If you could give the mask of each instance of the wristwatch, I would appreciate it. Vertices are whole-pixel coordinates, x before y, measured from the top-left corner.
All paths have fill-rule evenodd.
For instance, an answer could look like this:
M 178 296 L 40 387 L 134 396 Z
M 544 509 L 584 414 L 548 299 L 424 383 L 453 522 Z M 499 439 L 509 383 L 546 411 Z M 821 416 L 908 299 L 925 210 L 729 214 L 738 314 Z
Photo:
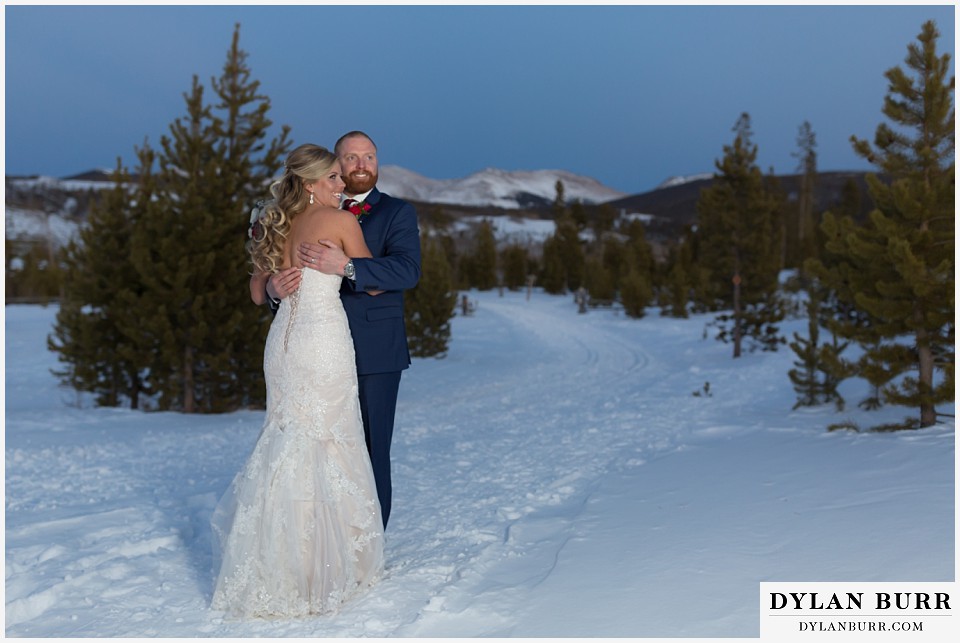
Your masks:
M 355 280 L 356 270 L 351 258 L 344 267 L 343 272 L 345 277 L 351 280 Z

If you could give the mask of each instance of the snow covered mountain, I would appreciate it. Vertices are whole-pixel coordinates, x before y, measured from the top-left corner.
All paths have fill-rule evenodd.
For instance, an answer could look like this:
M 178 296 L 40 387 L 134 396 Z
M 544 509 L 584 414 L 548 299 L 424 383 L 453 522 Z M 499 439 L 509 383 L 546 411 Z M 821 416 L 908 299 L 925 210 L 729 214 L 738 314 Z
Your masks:
M 662 189 L 685 184 L 696 181 L 711 179 L 715 175 L 712 173 L 702 173 L 694 175 L 670 177 L 657 186 L 657 189 Z
M 629 196 L 603 185 L 595 179 L 560 170 L 510 171 L 489 168 L 460 179 L 432 179 L 394 164 L 380 167 L 379 188 L 390 195 L 422 203 L 437 203 L 468 206 L 488 206 L 515 210 L 525 207 L 548 205 L 555 200 L 557 180 L 563 182 L 565 199 L 569 202 L 578 200 L 591 205 Z M 91 193 L 112 187 L 110 170 L 97 169 L 63 178 L 45 176 L 6 177 L 5 231 L 7 239 L 20 240 L 49 238 L 57 248 L 69 242 L 86 216 Z
M 585 203 L 596 204 L 624 197 L 626 194 L 605 186 L 594 179 L 561 170 L 507 171 L 494 168 L 488 168 L 460 179 L 430 179 L 399 166 L 385 165 L 380 167 L 379 189 L 393 196 L 420 202 L 476 206 L 492 206 L 509 209 L 552 203 L 555 199 L 557 180 L 563 183 L 565 199 L 569 202 L 579 200 Z

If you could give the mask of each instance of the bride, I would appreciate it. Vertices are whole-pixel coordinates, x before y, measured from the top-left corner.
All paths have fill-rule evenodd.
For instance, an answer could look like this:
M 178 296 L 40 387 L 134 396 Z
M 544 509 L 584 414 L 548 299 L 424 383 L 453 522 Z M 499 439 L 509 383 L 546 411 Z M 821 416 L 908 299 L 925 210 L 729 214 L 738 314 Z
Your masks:
M 383 529 L 373 474 L 365 444 L 359 404 L 354 350 L 347 319 L 339 297 L 341 277 L 304 269 L 297 292 L 283 300 L 270 328 L 264 353 L 267 405 L 264 425 L 251 455 L 214 511 L 211 524 L 217 541 L 215 556 L 221 560 L 211 607 L 244 617 L 291 617 L 334 612 L 345 601 L 377 581 L 383 568 Z M 290 152 L 282 178 L 270 187 L 274 199 L 256 211 L 247 247 L 255 270 L 250 284 L 251 296 L 258 305 L 264 303 L 266 278 L 274 272 L 297 266 L 296 250 L 302 241 L 337 240 L 348 257 L 371 257 L 354 215 L 338 209 L 343 182 L 337 157 L 323 147 L 305 144 Z

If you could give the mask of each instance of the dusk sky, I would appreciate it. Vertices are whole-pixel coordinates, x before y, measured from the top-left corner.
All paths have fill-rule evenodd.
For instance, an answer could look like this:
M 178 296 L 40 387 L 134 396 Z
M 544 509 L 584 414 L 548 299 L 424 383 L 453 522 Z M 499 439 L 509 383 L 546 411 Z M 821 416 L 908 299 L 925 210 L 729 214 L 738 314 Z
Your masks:
M 134 161 L 134 148 L 147 140 L 153 147 L 185 111 L 183 96 L 197 74 L 211 98 L 210 79 L 221 72 L 235 23 L 241 24 L 240 45 L 263 93 L 270 97 L 273 122 L 291 125 L 294 144 L 310 142 L 331 146 L 345 130 L 365 129 L 378 144 L 381 164 L 398 165 L 433 179 L 459 178 L 489 167 L 510 170 L 562 169 L 594 178 L 627 194 L 649 191 L 669 177 L 712 172 L 741 112 L 750 113 L 760 168 L 782 174 L 796 172 L 797 130 L 806 119 L 815 131 L 820 171 L 872 169 L 851 151 L 850 135 L 873 140 L 887 87 L 884 71 L 902 65 L 925 20 L 935 20 L 939 30 L 938 52 L 955 55 L 955 10 L 949 2 L 922 6 L 579 6 L 559 5 L 281 6 L 234 5 L 194 6 L 5 6 L 5 174 L 63 176 Z

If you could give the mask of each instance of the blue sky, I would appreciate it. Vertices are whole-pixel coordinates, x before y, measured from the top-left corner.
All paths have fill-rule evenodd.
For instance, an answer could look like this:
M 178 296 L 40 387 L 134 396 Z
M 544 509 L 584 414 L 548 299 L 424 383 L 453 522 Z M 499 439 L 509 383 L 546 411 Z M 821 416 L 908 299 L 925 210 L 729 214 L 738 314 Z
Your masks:
M 185 113 L 183 98 L 195 73 L 205 85 L 221 71 L 235 22 L 241 24 L 240 45 L 263 92 L 271 98 L 273 121 L 291 125 L 293 141 L 332 145 L 341 132 L 366 129 L 379 144 L 381 164 L 395 164 L 436 179 L 462 177 L 490 166 L 508 170 L 562 169 L 589 176 L 629 194 L 651 190 L 668 177 L 713 171 L 741 111 L 750 113 L 761 169 L 794 173 L 797 130 L 806 119 L 815 131 L 820 170 L 871 169 L 850 147 L 849 136 L 873 139 L 887 87 L 884 71 L 903 62 L 925 19 L 935 20 L 941 33 L 939 52 L 955 54 L 955 10 L 950 4 L 920 6 L 574 6 L 450 5 L 390 6 L 5 6 L 5 173 L 62 176 L 134 160 L 133 148 L 147 140 L 156 147 L 172 122 Z

